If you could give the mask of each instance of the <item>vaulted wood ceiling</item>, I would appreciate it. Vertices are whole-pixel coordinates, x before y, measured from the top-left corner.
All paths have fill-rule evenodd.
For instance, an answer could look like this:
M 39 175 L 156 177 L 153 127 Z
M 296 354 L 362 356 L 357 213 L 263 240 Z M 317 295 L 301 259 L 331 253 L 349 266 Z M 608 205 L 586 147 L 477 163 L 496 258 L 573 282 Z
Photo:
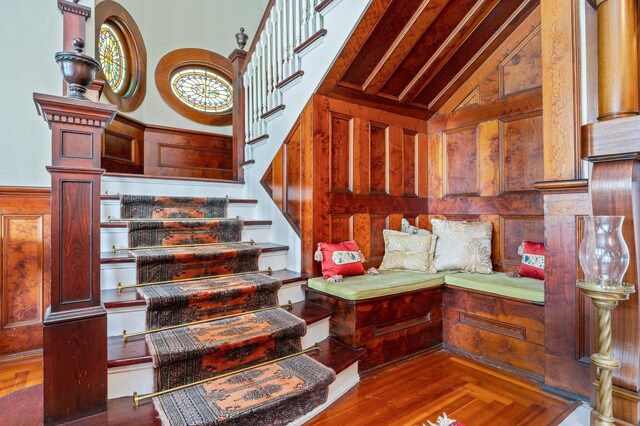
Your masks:
M 437 111 L 442 105 L 478 68 L 536 7 L 540 0 L 374 0 L 367 11 L 319 90 L 320 94 L 351 101 L 414 117 L 427 119 Z

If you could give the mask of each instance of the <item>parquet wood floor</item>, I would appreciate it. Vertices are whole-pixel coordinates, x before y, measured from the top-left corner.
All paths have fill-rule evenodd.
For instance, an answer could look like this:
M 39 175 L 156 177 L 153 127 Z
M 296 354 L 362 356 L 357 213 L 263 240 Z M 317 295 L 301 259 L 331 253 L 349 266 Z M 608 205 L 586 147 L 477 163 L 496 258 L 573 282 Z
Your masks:
M 366 377 L 327 410 L 306 424 L 312 426 L 372 425 L 397 426 L 428 424 L 428 420 L 434 421 L 445 411 L 449 417 L 470 426 L 547 426 L 559 424 L 577 405 L 541 391 L 536 383 L 525 378 L 516 376 L 445 351 L 440 351 L 417 357 Z
M 37 385 L 42 383 L 43 377 L 43 367 L 42 354 L 31 356 L 27 358 L 23 358 L 15 361 L 0 362 L 0 397 L 7 395 L 18 390 Z
M 427 424 L 427 420 L 435 421 L 443 412 L 468 426 L 556 426 L 578 405 L 540 391 L 536 382 L 494 368 L 446 351 L 439 351 L 420 356 L 367 376 L 356 386 L 325 411 L 306 424 L 312 426 L 350 426 L 367 425 L 386 426 Z M 0 365 L 0 391 L 2 395 L 42 383 L 42 362 L 40 358 L 25 362 Z M 152 411 L 146 414 L 132 412 L 120 413 L 115 405 L 109 404 L 109 421 L 103 419 L 94 424 L 154 424 Z M 41 393 L 17 393 L 10 402 L 8 398 L 0 399 L 0 408 L 3 402 L 15 407 L 41 407 L 41 397 Z

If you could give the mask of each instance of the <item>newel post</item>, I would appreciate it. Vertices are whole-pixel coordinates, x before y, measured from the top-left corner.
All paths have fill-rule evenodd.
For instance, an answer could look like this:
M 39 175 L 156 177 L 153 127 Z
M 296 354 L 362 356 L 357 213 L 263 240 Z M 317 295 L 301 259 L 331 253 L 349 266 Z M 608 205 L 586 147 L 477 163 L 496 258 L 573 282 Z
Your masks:
M 47 167 L 51 178 L 51 304 L 46 311 L 43 330 L 44 387 L 44 424 L 59 424 L 105 411 L 107 407 L 107 335 L 106 312 L 101 303 L 100 290 L 100 195 L 101 180 L 104 170 L 100 168 L 101 154 L 101 140 L 104 129 L 113 119 L 117 110 L 116 106 L 90 101 L 86 95 L 100 64 L 96 60 L 84 54 L 84 38 L 77 36 L 70 41 L 70 48 L 55 55 L 65 81 L 68 95 L 63 97 L 35 93 L 33 97 L 38 111 L 52 131 L 51 148 L 52 155 L 51 166 Z M 65 20 L 65 39 L 69 36 Z
M 248 37 L 244 32 L 244 28 L 241 28 L 239 33 L 236 34 L 236 38 L 239 48 L 234 50 L 229 56 L 232 64 L 233 82 L 232 80 L 233 90 L 233 140 L 233 159 L 234 163 L 233 172 L 233 180 L 244 180 L 244 171 L 241 165 L 244 161 L 245 155 L 245 132 L 246 128 L 245 121 L 245 94 L 243 78 L 244 63 L 248 53 L 244 50 Z

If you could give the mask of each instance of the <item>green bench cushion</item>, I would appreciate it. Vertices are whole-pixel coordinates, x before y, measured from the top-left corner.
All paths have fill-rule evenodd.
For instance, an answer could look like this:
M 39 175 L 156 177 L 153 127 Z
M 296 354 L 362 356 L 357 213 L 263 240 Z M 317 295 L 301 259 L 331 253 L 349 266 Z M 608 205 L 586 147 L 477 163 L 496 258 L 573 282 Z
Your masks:
M 462 272 L 455 274 L 447 274 L 445 277 L 445 284 L 494 294 L 507 297 L 536 302 L 544 302 L 545 296 L 544 281 L 530 278 L 513 278 L 507 277 L 505 273 L 497 272 L 493 274 L 479 274 Z
M 404 271 L 387 271 L 381 270 L 379 275 L 366 275 L 345 277 L 344 281 L 339 283 L 326 282 L 322 277 L 313 278 L 308 280 L 308 286 L 313 289 L 338 297 L 349 300 L 360 300 L 396 294 L 439 286 L 445 283 L 444 278 L 446 273 L 451 274 L 451 272 L 440 272 L 435 274 L 431 274 L 422 272 Z

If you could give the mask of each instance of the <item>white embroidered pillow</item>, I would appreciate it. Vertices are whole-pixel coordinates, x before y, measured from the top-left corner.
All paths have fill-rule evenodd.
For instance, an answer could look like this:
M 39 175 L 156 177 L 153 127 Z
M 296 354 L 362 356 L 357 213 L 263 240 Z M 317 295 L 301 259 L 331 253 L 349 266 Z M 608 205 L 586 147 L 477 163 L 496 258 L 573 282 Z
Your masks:
M 383 236 L 385 243 L 385 254 L 380 269 L 385 270 L 408 270 L 431 273 L 437 272 L 433 265 L 433 258 L 435 247 L 436 237 L 429 235 L 412 235 L 400 232 L 388 230 L 383 230 Z
M 460 270 L 485 274 L 493 274 L 491 256 L 492 222 L 486 222 L 449 221 L 438 219 L 431 219 L 433 234 L 438 237 L 434 260 L 434 266 L 438 271 L 447 270 Z

